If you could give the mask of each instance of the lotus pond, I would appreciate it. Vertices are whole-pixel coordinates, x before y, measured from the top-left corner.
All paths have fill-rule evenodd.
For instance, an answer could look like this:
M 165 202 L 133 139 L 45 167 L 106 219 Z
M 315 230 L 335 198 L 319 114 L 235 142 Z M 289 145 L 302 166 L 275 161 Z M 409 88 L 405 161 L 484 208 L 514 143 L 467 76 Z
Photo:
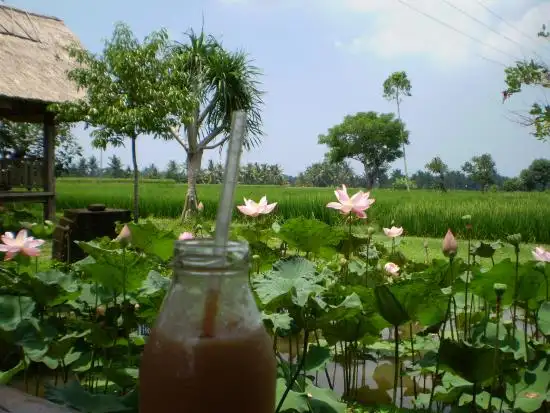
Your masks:
M 550 400 L 550 316 L 548 252 L 525 245 L 520 234 L 501 234 L 501 239 L 483 242 L 470 239 L 472 216 L 459 217 L 464 236 L 457 245 L 452 233 L 441 233 L 441 249 L 410 259 L 401 243 L 400 226 L 380 234 L 351 209 L 340 214 L 341 221 L 335 226 L 301 216 L 278 222 L 275 216 L 262 212 L 233 228 L 231 238 L 248 241 L 251 252 L 250 284 L 274 342 L 274 351 L 278 361 L 277 413 L 305 412 L 334 413 L 403 409 L 449 411 L 547 412 Z M 150 221 L 126 225 L 131 237 L 124 240 L 100 239 L 78 243 L 88 257 L 71 265 L 31 257 L 28 248 L 44 248 L 31 242 L 51 237 L 52 225 L 31 223 L 12 211 L 0 211 L 1 232 L 27 230 L 18 241 L 3 237 L 0 270 L 0 381 L 85 413 L 137 412 L 140 354 L 147 339 L 145 326 L 152 326 L 170 281 L 173 245 L 180 233 Z M 195 237 L 210 237 L 213 229 L 198 217 L 187 225 Z M 508 247 L 513 253 L 505 258 L 498 252 Z

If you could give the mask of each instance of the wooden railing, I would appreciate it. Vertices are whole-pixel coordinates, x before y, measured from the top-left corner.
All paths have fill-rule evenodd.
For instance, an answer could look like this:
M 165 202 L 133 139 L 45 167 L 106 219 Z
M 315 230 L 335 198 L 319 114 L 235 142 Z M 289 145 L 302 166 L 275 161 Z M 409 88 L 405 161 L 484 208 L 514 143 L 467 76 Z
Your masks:
M 36 190 L 42 191 L 44 186 L 43 182 L 44 168 L 44 163 L 42 158 L 26 158 L 21 160 L 5 159 L 0 159 L 0 191 L 9 191 L 18 188 L 23 188 L 29 191 Z

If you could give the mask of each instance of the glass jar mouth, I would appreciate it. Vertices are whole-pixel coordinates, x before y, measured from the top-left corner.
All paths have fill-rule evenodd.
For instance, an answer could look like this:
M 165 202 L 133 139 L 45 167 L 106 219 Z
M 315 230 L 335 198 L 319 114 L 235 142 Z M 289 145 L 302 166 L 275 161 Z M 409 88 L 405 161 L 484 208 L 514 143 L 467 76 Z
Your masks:
M 201 239 L 180 240 L 176 240 L 174 246 L 174 256 L 173 265 L 175 268 L 196 269 L 228 269 L 248 265 L 249 249 L 249 244 L 245 241 L 229 241 L 223 249 L 219 248 L 214 239 L 210 238 L 199 238 Z

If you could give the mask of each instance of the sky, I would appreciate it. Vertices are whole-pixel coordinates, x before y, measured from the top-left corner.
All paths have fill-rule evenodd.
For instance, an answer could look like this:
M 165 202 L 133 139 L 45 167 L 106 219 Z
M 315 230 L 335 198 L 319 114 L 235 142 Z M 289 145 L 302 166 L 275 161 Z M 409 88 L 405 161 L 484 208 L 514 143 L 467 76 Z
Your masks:
M 110 37 L 116 21 L 126 22 L 140 39 L 155 30 L 166 27 L 172 39 L 181 40 L 190 28 L 199 31 L 204 22 L 205 31 L 218 37 L 229 50 L 245 50 L 262 71 L 262 87 L 266 92 L 263 114 L 265 137 L 261 146 L 243 154 L 242 162 L 278 163 L 289 175 L 295 175 L 312 163 L 321 161 L 328 148 L 318 144 L 318 136 L 342 121 L 346 115 L 364 111 L 395 112 L 395 105 L 382 97 L 382 83 L 392 72 L 405 70 L 412 84 L 412 95 L 402 102 L 401 115 L 410 133 L 410 144 L 406 149 L 409 173 L 422 169 L 433 156 L 439 156 L 453 169 L 457 169 L 472 156 L 487 153 L 493 154 L 499 174 L 515 176 L 535 158 L 550 157 L 550 143 L 538 142 L 530 133 L 530 129 L 517 123 L 515 113 L 525 113 L 535 100 L 544 101 L 546 95 L 539 89 L 526 90 L 503 104 L 504 68 L 518 60 L 534 58 L 550 63 L 550 42 L 536 36 L 542 25 L 550 23 L 550 0 L 166 0 L 103 0 L 85 1 L 63 0 L 6 0 L 5 4 L 61 18 L 87 48 L 94 52 L 101 52 L 104 40 Z M 138 142 L 138 162 L 142 168 L 154 162 L 161 169 L 171 160 L 184 163 L 185 153 L 176 142 L 162 142 L 145 137 Z M 99 151 L 91 148 L 88 132 L 79 127 L 76 132 L 87 156 L 94 154 L 99 157 Z M 126 165 L 131 161 L 129 145 L 125 148 L 107 150 L 103 156 L 104 167 L 109 155 L 118 154 Z M 224 159 L 217 149 L 204 156 L 217 162 Z M 394 162 L 393 167 L 403 169 L 403 159 Z

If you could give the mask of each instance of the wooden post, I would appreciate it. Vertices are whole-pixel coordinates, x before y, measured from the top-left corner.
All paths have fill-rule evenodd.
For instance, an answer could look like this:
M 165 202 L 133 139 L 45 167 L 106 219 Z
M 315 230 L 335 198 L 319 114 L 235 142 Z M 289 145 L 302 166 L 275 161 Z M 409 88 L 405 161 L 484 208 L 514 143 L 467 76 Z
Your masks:
M 44 191 L 52 193 L 54 195 L 48 197 L 44 205 L 44 219 L 53 220 L 55 219 L 55 138 L 56 138 L 54 114 L 47 111 L 44 117 L 43 141 L 44 155 L 43 153 L 44 163 L 43 179 Z

